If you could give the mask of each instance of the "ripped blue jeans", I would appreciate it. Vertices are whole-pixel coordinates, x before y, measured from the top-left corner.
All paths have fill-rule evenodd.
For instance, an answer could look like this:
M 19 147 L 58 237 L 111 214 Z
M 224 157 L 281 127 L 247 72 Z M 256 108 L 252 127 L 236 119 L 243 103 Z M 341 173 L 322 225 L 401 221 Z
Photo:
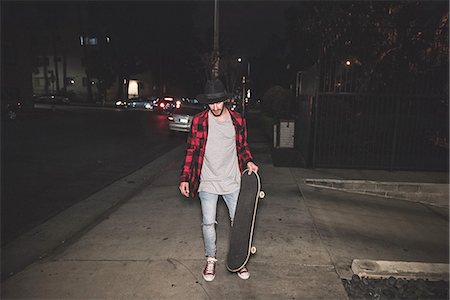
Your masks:
M 205 249 L 205 256 L 208 257 L 208 256 L 215 257 L 216 255 L 216 233 L 215 224 L 217 224 L 216 218 L 217 204 L 219 195 L 206 192 L 199 192 L 199 197 L 201 202 L 202 214 L 202 227 L 203 237 Z M 233 221 L 235 212 L 239 194 L 239 189 L 236 191 L 222 196 L 227 206 L 230 218 L 232 225 Z

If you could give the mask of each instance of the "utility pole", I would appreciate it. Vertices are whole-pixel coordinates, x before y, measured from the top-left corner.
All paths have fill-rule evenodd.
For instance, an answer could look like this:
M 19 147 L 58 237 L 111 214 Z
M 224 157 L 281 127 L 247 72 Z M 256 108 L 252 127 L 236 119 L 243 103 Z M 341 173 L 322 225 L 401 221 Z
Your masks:
M 54 69 L 55 78 L 56 82 L 56 92 L 58 95 L 60 91 L 59 76 L 59 69 L 58 60 L 57 43 L 57 39 L 60 37 L 58 37 L 56 32 L 56 28 L 55 27 L 52 31 L 52 41 Z
M 218 79 L 219 77 L 219 60 L 220 62 L 219 53 L 219 13 L 218 0 L 215 0 L 214 3 L 215 3 L 214 10 L 214 31 L 213 50 L 211 60 L 212 67 L 211 70 L 211 79 Z
M 46 54 L 42 57 L 43 67 L 44 78 L 45 84 L 44 91 L 45 95 L 49 95 L 49 84 L 48 71 L 48 65 L 49 59 L 47 55 Z

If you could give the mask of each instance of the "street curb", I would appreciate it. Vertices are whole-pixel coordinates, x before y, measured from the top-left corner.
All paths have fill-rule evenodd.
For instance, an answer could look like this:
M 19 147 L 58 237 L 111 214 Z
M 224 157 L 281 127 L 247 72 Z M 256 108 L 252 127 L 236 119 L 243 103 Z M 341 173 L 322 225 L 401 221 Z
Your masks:
M 180 155 L 184 149 L 185 145 L 183 144 L 156 159 L 134 172 L 112 183 L 106 187 L 72 206 L 26 233 L 20 236 L 2 248 L 1 259 L 1 280 L 3 281 L 13 274 L 18 272 L 37 260 L 43 258 L 65 244 L 69 240 L 75 238 L 77 234 L 93 226 L 151 183 L 169 166 L 174 162 L 176 157 Z
M 312 187 L 329 189 L 381 197 L 412 201 L 434 206 L 445 208 L 449 208 L 449 185 L 444 183 L 426 183 L 404 182 L 388 182 L 361 180 L 318 179 L 305 179 L 304 183 Z
M 360 277 L 364 277 L 376 279 L 388 278 L 390 277 L 410 279 L 426 279 L 432 281 L 438 281 L 440 280 L 449 281 L 449 265 L 445 263 L 430 263 L 418 262 L 396 261 L 368 260 L 370 259 L 354 259 L 351 266 L 353 273 Z

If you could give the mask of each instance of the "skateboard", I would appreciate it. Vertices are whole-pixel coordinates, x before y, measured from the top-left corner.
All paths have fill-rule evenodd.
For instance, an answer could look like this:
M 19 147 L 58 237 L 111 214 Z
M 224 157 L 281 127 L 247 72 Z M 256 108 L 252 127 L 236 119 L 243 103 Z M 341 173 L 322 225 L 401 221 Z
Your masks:
M 253 172 L 248 176 L 248 168 L 242 172 L 241 187 L 240 192 L 234 218 L 233 225 L 231 229 L 229 249 L 227 259 L 227 269 L 232 272 L 236 272 L 243 268 L 247 263 L 251 254 L 256 254 L 256 247 L 252 244 L 258 201 L 263 198 L 264 198 L 265 194 L 261 189 L 261 183 L 259 175 Z

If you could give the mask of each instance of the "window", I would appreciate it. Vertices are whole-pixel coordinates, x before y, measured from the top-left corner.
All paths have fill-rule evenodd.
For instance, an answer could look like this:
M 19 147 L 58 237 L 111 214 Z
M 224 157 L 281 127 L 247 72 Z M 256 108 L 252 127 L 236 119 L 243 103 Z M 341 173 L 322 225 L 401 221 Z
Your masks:
M 86 44 L 93 45 L 97 45 L 97 38 L 95 37 L 90 38 L 88 39 L 88 43 Z
M 80 36 L 80 44 L 81 46 L 88 45 L 97 45 L 97 37 L 86 37 Z

